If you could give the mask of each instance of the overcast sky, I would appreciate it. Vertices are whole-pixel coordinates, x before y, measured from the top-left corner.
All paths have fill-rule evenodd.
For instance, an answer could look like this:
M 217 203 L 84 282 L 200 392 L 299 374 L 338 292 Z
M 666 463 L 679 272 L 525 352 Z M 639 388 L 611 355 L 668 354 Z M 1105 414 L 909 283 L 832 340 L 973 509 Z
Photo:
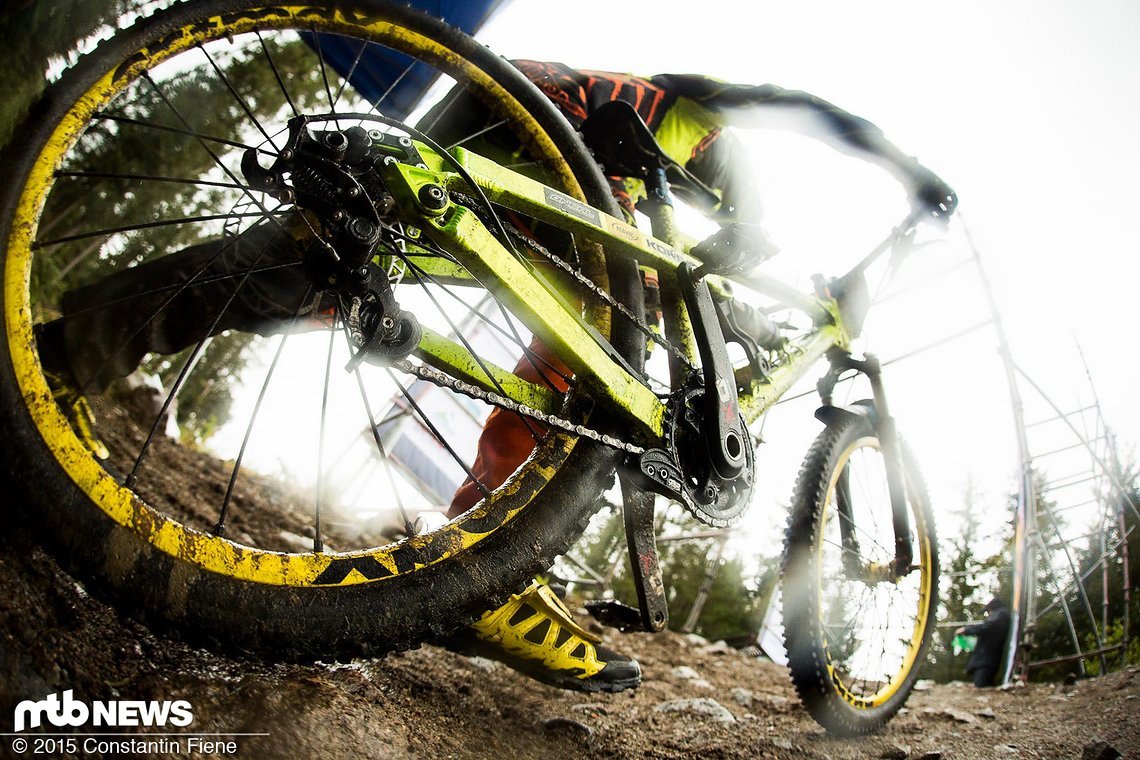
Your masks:
M 960 208 L 994 283 L 1018 364 L 1067 412 L 1090 401 L 1089 384 L 1074 346 L 1082 346 L 1109 425 L 1117 431 L 1126 450 L 1140 438 L 1140 412 L 1131 398 L 1140 371 L 1131 346 L 1137 265 L 1140 92 L 1140 4 L 1123 0 L 1083 3 L 1042 0 L 1007 2 L 972 0 L 950 4 L 902 2 L 580 2 L 557 8 L 537 0 L 512 0 L 486 25 L 479 38 L 502 55 L 563 61 L 574 66 L 642 73 L 702 73 L 737 82 L 777 84 L 814 93 L 878 124 L 890 139 L 947 179 L 960 193 Z M 951 503 L 971 476 L 992 504 L 1012 487 L 1016 458 L 1008 394 L 989 329 L 892 368 L 889 380 L 901 425 L 918 449 L 938 501 Z M 837 273 L 882 236 L 905 210 L 902 192 L 885 173 L 794 134 L 765 130 L 749 138 L 767 188 L 766 223 L 783 251 L 771 265 L 801 283 L 813 271 Z M 972 268 L 955 270 L 884 306 L 868 329 L 871 347 L 887 359 L 986 319 L 985 305 Z M 783 407 L 770 423 L 761 468 L 771 468 L 772 500 L 786 500 L 796 462 L 816 429 L 808 422 L 813 401 Z M 916 262 L 910 273 L 938 272 L 969 257 L 961 227 L 955 225 L 926 261 Z M 1064 438 L 1058 425 L 1035 428 L 1036 451 L 1048 450 Z M 1023 385 L 1028 421 L 1051 416 L 1046 404 Z M 1055 460 L 1054 476 L 1087 466 L 1087 462 Z

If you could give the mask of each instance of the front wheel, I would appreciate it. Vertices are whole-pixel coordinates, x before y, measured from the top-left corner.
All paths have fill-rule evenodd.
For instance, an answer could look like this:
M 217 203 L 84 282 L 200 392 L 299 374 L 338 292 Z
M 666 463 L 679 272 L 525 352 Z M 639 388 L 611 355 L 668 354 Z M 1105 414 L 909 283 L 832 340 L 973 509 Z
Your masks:
M 830 732 L 841 735 L 867 734 L 884 724 L 905 704 L 930 637 L 935 616 L 938 566 L 935 531 L 925 487 L 910 452 L 903 447 L 903 469 L 914 559 L 908 573 L 894 570 L 895 544 L 885 462 L 880 442 L 867 418 L 852 416 L 826 429 L 810 448 L 797 480 L 786 538 L 783 585 L 783 610 L 789 663 L 795 687 L 807 710 Z

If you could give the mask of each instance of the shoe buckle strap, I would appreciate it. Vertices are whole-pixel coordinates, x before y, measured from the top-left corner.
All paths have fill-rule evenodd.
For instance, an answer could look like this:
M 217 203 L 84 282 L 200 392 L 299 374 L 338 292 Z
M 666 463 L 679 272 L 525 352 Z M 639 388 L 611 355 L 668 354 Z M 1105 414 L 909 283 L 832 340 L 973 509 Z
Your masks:
M 603 640 L 598 636 L 588 631 L 576 622 L 564 605 L 551 588 L 544 584 L 536 584 L 535 589 L 535 598 L 531 599 L 531 603 L 539 602 L 536 607 L 541 606 L 541 610 L 567 630 L 592 644 L 599 644 Z

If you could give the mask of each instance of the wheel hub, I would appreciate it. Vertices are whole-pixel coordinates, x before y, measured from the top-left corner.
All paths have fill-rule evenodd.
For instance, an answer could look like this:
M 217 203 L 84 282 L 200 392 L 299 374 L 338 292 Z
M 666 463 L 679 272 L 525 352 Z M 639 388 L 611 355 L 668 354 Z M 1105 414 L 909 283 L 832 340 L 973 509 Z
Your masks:
M 373 263 L 378 248 L 384 243 L 385 230 L 400 226 L 391 215 L 396 203 L 381 177 L 380 168 L 395 161 L 423 164 L 410 138 L 356 125 L 346 129 L 313 127 L 335 123 L 331 116 L 299 116 L 290 120 L 288 142 L 268 168 L 261 166 L 258 149 L 251 148 L 244 153 L 241 170 L 252 188 L 268 192 L 284 204 L 292 204 L 314 235 L 304 254 L 304 265 L 315 290 L 334 294 L 346 302 L 346 322 L 353 341 L 361 351 L 357 359 L 384 365 L 407 357 L 417 347 L 422 331 L 414 315 L 399 308 L 388 277 Z

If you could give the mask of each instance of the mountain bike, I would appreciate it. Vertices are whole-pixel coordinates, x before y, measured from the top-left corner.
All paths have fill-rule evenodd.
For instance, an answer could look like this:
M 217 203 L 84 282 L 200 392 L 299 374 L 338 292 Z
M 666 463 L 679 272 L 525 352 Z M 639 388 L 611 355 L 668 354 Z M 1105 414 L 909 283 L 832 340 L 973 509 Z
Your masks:
M 577 539 L 618 476 L 641 607 L 603 606 L 601 618 L 659 631 L 668 619 L 651 529 L 655 497 L 677 500 L 708 525 L 727 526 L 745 514 L 753 492 L 754 423 L 823 358 L 821 432 L 799 473 L 786 535 L 784 614 L 793 681 L 810 712 L 833 732 L 865 733 L 887 721 L 906 700 L 933 626 L 938 570 L 934 525 L 918 468 L 896 434 L 876 360 L 850 353 L 869 304 L 864 272 L 887 254 L 902 256 L 920 219 L 911 215 L 850 272 L 803 293 L 762 274 L 766 245 L 746 226 L 730 225 L 701 243 L 686 242 L 673 223 L 671 192 L 700 194 L 621 113 L 587 145 L 544 96 L 507 63 L 443 22 L 377 0 L 297 4 L 210 0 L 164 10 L 112 36 L 53 84 L 6 151 L 3 205 L 5 341 L 0 366 L 8 472 L 26 491 L 14 507 L 70 571 L 126 611 L 211 644 L 289 658 L 376 656 L 446 635 L 519 590 Z M 99 458 L 58 403 L 36 327 L 61 316 L 69 293 L 188 249 L 206 253 L 202 264 L 149 288 L 136 325 L 109 338 L 126 346 L 190 288 L 221 282 L 228 295 L 180 356 L 145 359 L 172 387 L 149 425 L 133 425 L 111 401 L 95 405 L 110 457 Z M 477 506 L 432 530 L 416 524 L 415 514 L 472 474 L 473 437 L 491 407 L 521 418 L 533 438 L 529 456 L 504 483 L 482 484 Z M 467 139 L 442 146 L 428 134 L 442 94 L 460 90 L 477 99 L 521 148 L 510 154 L 481 156 Z M 258 284 L 276 275 L 298 278 L 303 291 L 251 345 L 226 327 L 225 311 L 268 296 Z M 396 538 L 346 530 L 336 504 L 350 492 L 397 513 L 405 530 Z M 624 220 L 598 164 L 647 182 L 652 235 Z M 289 346 L 319 379 L 310 399 L 289 388 L 285 404 L 265 413 Z M 363 100 L 349 80 L 373 55 L 394 62 L 397 73 L 374 100 Z M 192 402 L 199 438 L 178 444 L 159 430 L 175 399 Z M 875 398 L 849 406 L 834 405 L 831 391 L 845 370 L 867 375 Z M 278 423 L 269 445 L 278 465 L 253 462 L 257 426 Z M 67 312 L 69 330 L 96 329 L 97 308 Z M 229 455 L 208 452 L 209 432 L 237 430 Z M 208 264 L 241 248 L 253 250 L 222 276 Z M 429 90 L 422 109 L 401 100 L 402 84 Z M 254 490 L 280 509 L 253 520 Z M 346 405 L 356 427 L 335 429 Z M 242 367 L 264 370 L 264 380 L 247 381 Z M 533 381 L 516 367 L 542 368 Z

